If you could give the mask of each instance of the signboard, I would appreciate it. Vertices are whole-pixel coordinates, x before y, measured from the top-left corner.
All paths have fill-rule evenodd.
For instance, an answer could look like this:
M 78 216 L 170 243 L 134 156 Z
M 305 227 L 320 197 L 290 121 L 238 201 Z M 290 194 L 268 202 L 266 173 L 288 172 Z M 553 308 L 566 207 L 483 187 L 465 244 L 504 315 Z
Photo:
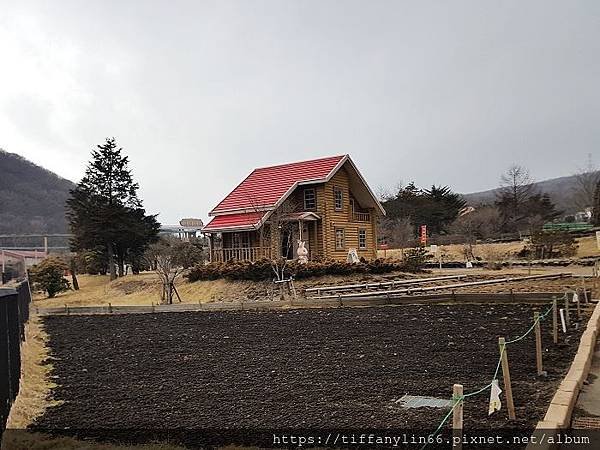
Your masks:
M 427 226 L 425 225 L 421 225 L 420 228 L 420 237 L 419 239 L 421 244 L 426 245 L 427 241 Z
M 203 227 L 203 223 L 201 219 L 191 218 L 185 218 L 180 220 L 179 224 L 183 227 L 196 228 L 201 228 Z

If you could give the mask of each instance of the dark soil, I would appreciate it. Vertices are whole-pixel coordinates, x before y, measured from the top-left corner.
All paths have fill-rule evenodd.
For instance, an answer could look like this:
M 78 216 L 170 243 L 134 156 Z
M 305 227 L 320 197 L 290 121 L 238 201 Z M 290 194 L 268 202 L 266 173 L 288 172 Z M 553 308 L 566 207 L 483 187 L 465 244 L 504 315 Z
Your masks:
M 432 432 L 448 410 L 430 408 L 404 409 L 394 402 L 405 394 L 450 398 L 453 383 L 462 383 L 466 392 L 472 392 L 489 383 L 498 363 L 498 335 L 511 339 L 523 334 L 531 326 L 533 307 L 512 305 L 435 305 L 256 312 L 211 312 L 81 316 L 50 316 L 43 319 L 48 333 L 57 386 L 53 397 L 65 403 L 49 409 L 38 421 L 35 427 L 79 430 L 74 434 L 96 436 L 93 431 L 101 428 L 128 429 L 151 429 L 248 428 L 257 429 L 306 428 L 351 429 L 408 429 Z M 504 397 L 501 411 L 487 417 L 488 391 L 465 401 L 465 430 L 507 428 L 532 429 L 543 416 L 551 398 L 574 355 L 583 326 L 566 336 L 561 333 L 559 346 L 551 344 L 551 314 L 542 324 L 546 379 L 536 376 L 534 334 L 508 347 L 517 421 L 508 422 Z

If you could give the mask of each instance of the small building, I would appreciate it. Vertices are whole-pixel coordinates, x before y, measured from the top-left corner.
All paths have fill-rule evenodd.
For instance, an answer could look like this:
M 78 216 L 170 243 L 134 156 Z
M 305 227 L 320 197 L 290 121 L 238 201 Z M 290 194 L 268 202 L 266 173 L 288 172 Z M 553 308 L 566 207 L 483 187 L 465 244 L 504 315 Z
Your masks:
M 308 259 L 331 259 L 346 261 L 350 250 L 354 249 L 359 257 L 374 259 L 377 255 L 377 219 L 379 215 L 385 215 L 385 211 L 348 155 L 342 155 L 255 169 L 208 214 L 214 218 L 201 230 L 209 237 L 211 261 L 244 260 L 254 261 L 263 258 L 297 258 L 298 241 L 303 241 L 308 249 Z
M 180 219 L 179 225 L 163 225 L 162 224 L 158 235 L 175 237 L 185 242 L 188 242 L 193 239 L 200 237 L 200 233 L 203 227 L 203 223 L 201 219 L 191 218 Z

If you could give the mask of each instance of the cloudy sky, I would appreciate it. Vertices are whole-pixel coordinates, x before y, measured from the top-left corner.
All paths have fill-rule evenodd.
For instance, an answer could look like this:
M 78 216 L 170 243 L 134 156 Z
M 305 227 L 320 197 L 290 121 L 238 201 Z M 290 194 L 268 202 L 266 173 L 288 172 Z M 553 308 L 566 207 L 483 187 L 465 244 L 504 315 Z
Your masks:
M 179 1 L 54 1 L 0 0 L 0 148 L 20 154 L 74 182 L 81 177 L 92 146 L 113 135 L 129 156 L 148 212 L 159 213 L 162 223 L 175 222 L 181 217 L 202 217 L 254 167 L 349 152 L 374 189 L 414 180 L 418 185 L 446 184 L 463 193 L 496 187 L 501 172 L 514 162 L 528 166 L 536 179 L 570 174 L 585 165 L 589 153 L 600 163 L 600 1 L 586 1 L 400 1 L 257 0 Z

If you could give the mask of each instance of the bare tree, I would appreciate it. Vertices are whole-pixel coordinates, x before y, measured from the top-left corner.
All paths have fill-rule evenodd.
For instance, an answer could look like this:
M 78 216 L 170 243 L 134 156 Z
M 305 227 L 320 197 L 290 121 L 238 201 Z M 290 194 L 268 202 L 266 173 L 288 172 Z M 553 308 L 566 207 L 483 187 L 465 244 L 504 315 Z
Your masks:
M 379 230 L 377 234 L 388 242 L 392 247 L 397 248 L 412 247 L 416 245 L 416 233 L 415 228 L 409 217 L 400 217 L 398 218 L 382 218 L 378 224 Z
M 154 268 L 162 283 L 161 303 L 173 304 L 173 294 L 177 295 L 180 302 L 181 300 L 175 286 L 175 280 L 184 272 L 184 265 L 181 259 L 181 252 L 179 246 L 180 241 L 173 237 L 163 237 L 156 243 L 151 245 L 147 250 L 144 257 L 149 266 Z
M 500 180 L 500 185 L 499 194 L 510 198 L 515 206 L 519 206 L 525 203 L 535 192 L 533 183 L 534 182 L 527 168 L 517 165 L 513 165 L 508 169 L 506 173 L 502 174 Z
M 583 210 L 593 206 L 596 187 L 600 181 L 600 170 L 594 164 L 590 154 L 585 168 L 582 168 L 574 175 L 575 179 L 575 184 L 572 190 L 572 199 L 573 203 L 578 209 Z
M 501 176 L 499 188 L 496 195 L 496 203 L 502 216 L 505 228 L 512 229 L 517 228 L 519 224 L 528 214 L 525 207 L 528 202 L 536 192 L 533 180 L 525 166 L 513 165 Z

